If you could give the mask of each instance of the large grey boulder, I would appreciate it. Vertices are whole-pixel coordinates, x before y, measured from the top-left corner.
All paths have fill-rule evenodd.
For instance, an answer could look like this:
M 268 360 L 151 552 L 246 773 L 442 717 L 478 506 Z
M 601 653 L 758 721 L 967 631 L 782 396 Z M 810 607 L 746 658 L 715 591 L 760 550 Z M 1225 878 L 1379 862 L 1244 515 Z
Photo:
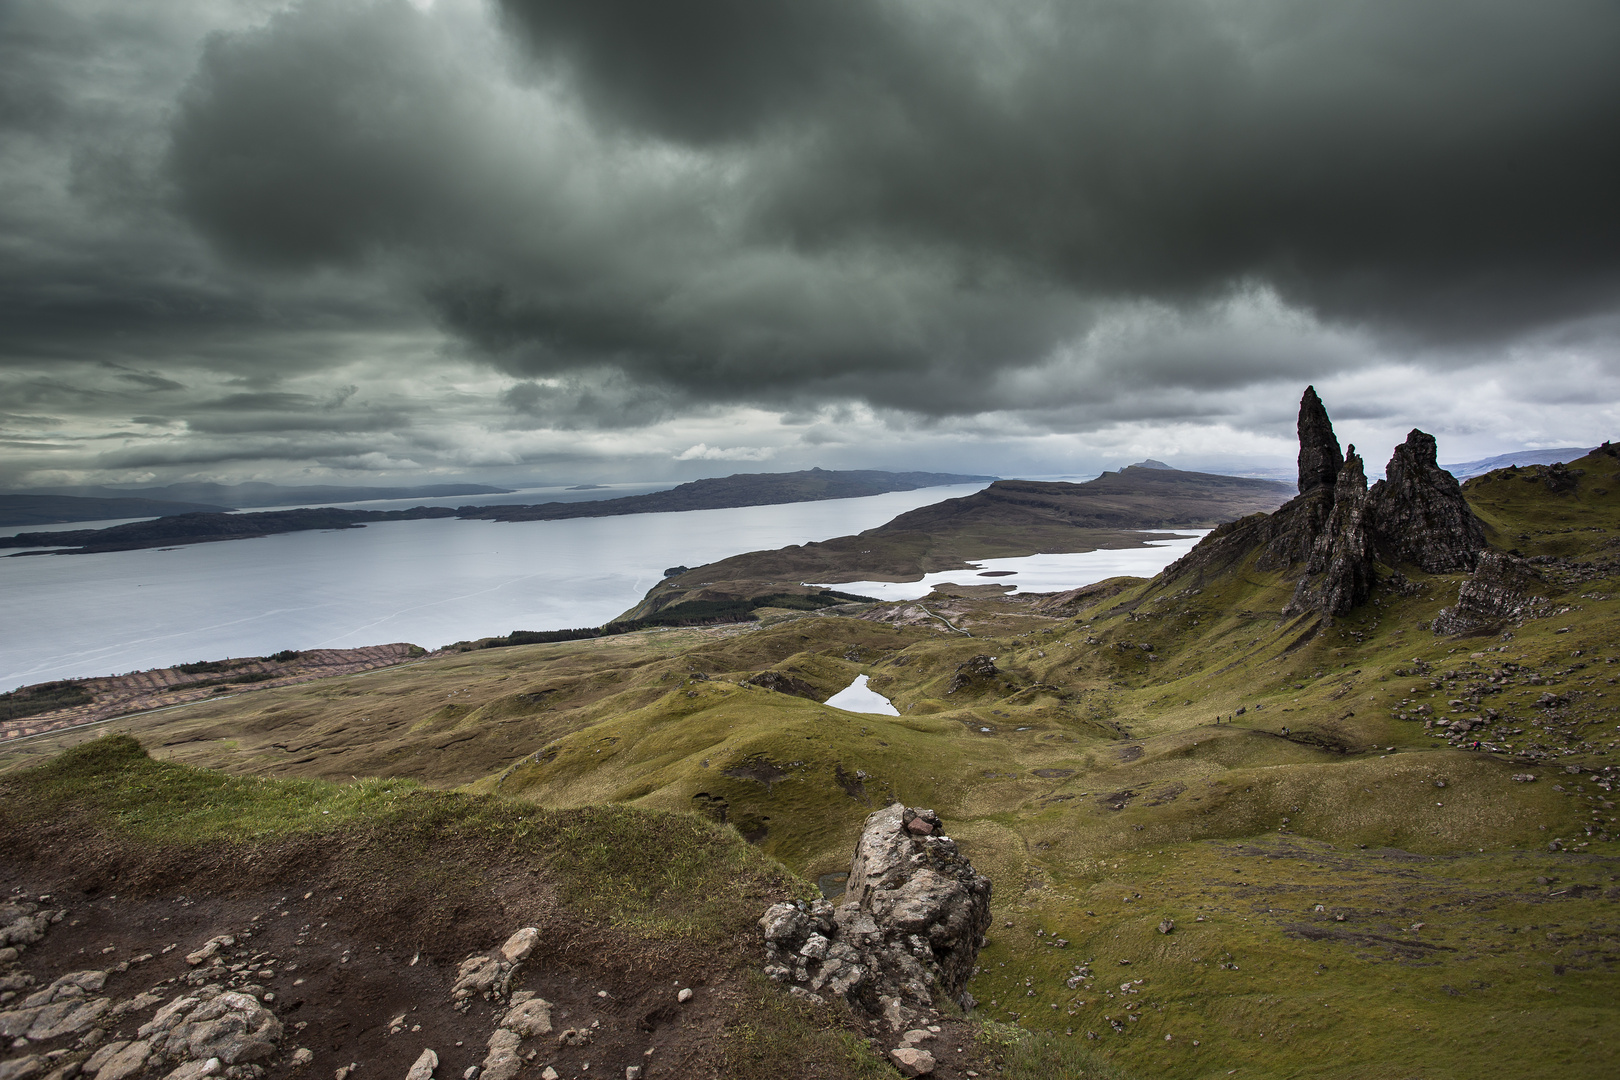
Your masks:
M 934 1007 L 941 997 L 966 1002 L 965 989 L 990 921 L 991 882 L 976 871 L 948 836 L 935 812 L 895 803 L 869 815 L 857 842 L 843 904 L 836 908 L 825 900 L 774 904 L 759 921 L 766 942 L 767 974 L 807 995 L 828 991 L 874 1012 L 903 1018 L 903 1005 Z

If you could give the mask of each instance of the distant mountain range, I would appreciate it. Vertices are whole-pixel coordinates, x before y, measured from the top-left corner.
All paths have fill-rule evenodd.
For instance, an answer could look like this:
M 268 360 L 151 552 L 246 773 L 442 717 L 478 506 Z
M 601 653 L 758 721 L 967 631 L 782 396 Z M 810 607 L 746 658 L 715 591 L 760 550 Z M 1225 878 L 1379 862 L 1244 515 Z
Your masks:
M 1594 448 L 1564 447 L 1516 452 L 1463 463 L 1445 465 L 1441 466 L 1460 480 L 1510 466 L 1545 465 L 1576 460 L 1592 452 Z
M 400 499 L 433 498 L 508 493 L 511 489 L 475 484 L 445 484 L 408 487 L 376 487 L 319 485 L 292 487 L 260 482 L 234 484 L 192 483 L 133 489 L 102 487 L 57 488 L 0 495 L 0 526 L 17 526 L 162 516 L 269 506 L 289 506 Z
M 0 526 L 27 526 L 69 522 L 102 521 L 124 518 L 142 518 L 198 512 L 219 512 L 230 508 L 221 504 L 197 503 L 138 497 L 82 497 L 45 494 L 0 494 Z
M 358 501 L 448 497 L 508 493 L 513 489 L 473 483 L 454 483 L 391 487 L 328 485 L 285 486 L 266 482 L 247 482 L 239 484 L 184 483 L 134 489 L 106 487 L 55 488 L 39 492 L 66 496 L 106 498 L 113 497 L 137 497 L 181 502 L 204 503 L 230 508 L 308 505 Z
M 452 517 L 471 520 L 529 521 L 767 505 L 859 497 L 936 486 L 995 481 L 995 477 L 920 472 L 836 471 L 815 469 L 793 473 L 745 474 L 694 481 L 669 490 L 606 500 L 494 506 L 431 507 L 421 506 L 396 511 L 310 507 L 252 513 L 184 512 L 107 528 L 25 533 L 0 539 L 0 547 L 55 548 L 65 553 L 111 551 L 250 538 L 287 532 L 358 527 L 374 522 Z M 415 495 L 370 495 L 374 498 L 444 497 L 441 489 L 361 489 L 373 492 L 411 490 Z M 465 494 L 500 493 L 503 489 L 464 485 L 476 489 Z M 280 492 L 316 490 L 282 488 Z

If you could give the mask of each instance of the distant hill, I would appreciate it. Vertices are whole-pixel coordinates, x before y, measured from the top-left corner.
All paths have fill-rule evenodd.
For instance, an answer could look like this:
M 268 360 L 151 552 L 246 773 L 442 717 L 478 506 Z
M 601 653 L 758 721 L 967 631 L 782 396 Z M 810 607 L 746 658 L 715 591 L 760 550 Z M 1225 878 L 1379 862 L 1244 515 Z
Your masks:
M 82 497 L 59 495 L 22 494 L 0 495 L 0 526 L 25 526 L 58 523 L 162 516 L 205 511 L 224 511 L 228 506 L 148 498 L 126 497 Z
M 209 504 L 208 509 L 306 505 L 379 500 L 435 498 L 508 493 L 511 489 L 479 484 L 460 483 L 389 487 L 317 485 L 285 486 L 262 482 L 247 482 L 231 485 L 212 483 L 185 483 L 138 489 L 99 487 L 51 489 L 53 493 L 79 497 L 108 498 L 139 498 Z M 87 518 L 60 518 L 54 520 L 91 520 Z
M 693 481 L 665 491 L 589 502 L 553 502 L 527 505 L 462 508 L 462 517 L 510 521 L 544 520 L 751 506 L 851 498 L 938 486 L 996 481 L 993 476 L 868 470 L 831 471 L 817 468 L 791 473 L 742 474 Z
M 1562 462 L 1566 463 L 1581 458 L 1592 452 L 1592 448 L 1566 447 L 1515 452 L 1475 461 L 1442 466 L 1460 480 L 1511 466 L 1546 465 Z
M 801 583 L 861 580 L 914 580 L 929 572 L 967 568 L 970 560 L 1145 546 L 1142 530 L 1211 527 L 1251 514 L 1274 510 L 1295 494 L 1293 483 L 1190 472 L 1153 466 L 1131 466 L 1081 484 L 1000 479 L 981 491 L 904 513 L 884 525 L 853 536 L 738 555 L 666 578 L 622 619 L 645 619 L 674 605 L 737 603 L 756 597 L 811 590 Z
M 668 491 L 597 501 L 496 506 L 418 507 L 396 510 L 343 509 L 331 507 L 298 508 L 252 513 L 187 513 L 97 530 L 26 533 L 0 539 L 0 547 L 57 548 L 63 553 L 101 552 L 250 538 L 296 531 L 358 527 L 374 522 L 454 517 L 469 520 L 532 521 L 778 504 L 846 498 L 952 484 L 992 481 L 994 477 L 914 472 L 894 473 L 867 470 L 838 472 L 815 469 L 803 472 L 776 474 L 747 474 L 690 482 Z M 284 493 L 306 489 L 280 489 Z

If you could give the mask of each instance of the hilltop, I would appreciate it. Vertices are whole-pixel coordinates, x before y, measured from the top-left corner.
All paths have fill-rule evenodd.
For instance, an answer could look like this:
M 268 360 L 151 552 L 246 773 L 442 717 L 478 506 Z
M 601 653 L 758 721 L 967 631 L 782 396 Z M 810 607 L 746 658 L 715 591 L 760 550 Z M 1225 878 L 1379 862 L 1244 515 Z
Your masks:
M 1082 484 L 998 480 L 980 492 L 909 511 L 881 526 L 854 535 L 767 551 L 746 553 L 674 574 L 650 590 L 642 602 L 619 618 L 629 620 L 672 615 L 687 606 L 740 605 L 764 596 L 794 595 L 814 591 L 801 583 L 864 580 L 913 581 L 933 571 L 971 568 L 971 560 L 1145 546 L 1152 538 L 1141 530 L 1211 527 L 1252 513 L 1274 509 L 1294 493 L 1291 486 L 1273 481 L 1181 471 L 1158 465 L 1133 465 Z
M 863 1039 L 893 1036 L 836 1003 L 800 1005 L 753 974 L 766 962 L 754 918 L 770 899 L 838 892 L 865 816 L 892 801 L 932 808 L 974 866 L 994 883 L 991 926 L 972 980 L 971 1042 L 944 1028 L 940 1068 L 1024 1076 L 1206 1077 L 1211 1075 L 1605 1077 L 1617 1070 L 1620 853 L 1613 796 L 1620 720 L 1620 452 L 1609 446 L 1560 465 L 1500 469 L 1460 484 L 1435 464 L 1432 438 L 1414 431 L 1372 485 L 1356 448 L 1341 450 L 1321 401 L 1302 401 L 1299 492 L 1284 505 L 1229 521 L 1156 579 L 1115 579 L 1062 595 L 1005 595 L 997 587 L 943 588 L 922 602 L 756 610 L 757 622 L 481 649 L 117 720 L 156 760 L 73 731 L 13 744 L 0 757 L 10 833 L 42 837 L 11 860 L 40 881 L 83 859 L 84 844 L 218 844 L 201 826 L 230 835 L 232 859 L 173 859 L 162 887 L 219 902 L 261 886 L 289 896 L 328 824 L 358 830 L 330 848 L 381 867 L 331 894 L 460 905 L 438 923 L 482 930 L 430 955 L 439 966 L 497 942 L 492 894 L 456 890 L 503 867 L 542 867 L 539 890 L 635 941 L 626 953 L 589 945 L 556 968 L 590 986 L 592 968 L 685 946 L 714 959 L 706 984 L 778 1014 L 734 1013 L 676 1071 L 746 1076 L 745 1047 L 800 1075 L 889 1076 Z M 357 1004 L 347 1017 L 310 998 L 322 1025 L 353 1024 L 340 1053 L 317 1046 L 317 1067 L 409 1060 Z M 443 851 L 402 844 L 371 815 L 386 809 L 406 827 L 430 806 L 447 839 Z M 897 716 L 847 713 L 822 703 L 861 674 L 897 707 Z M 547 854 L 481 855 L 455 836 L 512 844 L 526 817 Z M 263 866 L 260 878 L 206 878 L 221 863 Z M 151 889 L 124 859 L 121 898 Z M 646 964 L 671 990 L 684 972 L 657 959 Z M 108 871 L 77 871 L 111 892 Z M 382 950 L 409 957 L 399 933 Z
M 989 482 L 993 477 L 914 472 L 897 473 L 867 470 L 837 472 L 814 469 L 797 473 L 745 474 L 689 482 L 666 491 L 611 499 L 517 505 L 442 507 L 423 506 L 389 511 L 319 507 L 245 513 L 190 512 L 100 529 L 26 533 L 0 538 L 0 547 L 46 549 L 17 554 L 76 554 L 133 550 L 150 547 L 246 539 L 289 532 L 363 527 L 370 522 L 454 518 L 465 520 L 538 521 L 778 504 L 850 498 L 950 484 Z

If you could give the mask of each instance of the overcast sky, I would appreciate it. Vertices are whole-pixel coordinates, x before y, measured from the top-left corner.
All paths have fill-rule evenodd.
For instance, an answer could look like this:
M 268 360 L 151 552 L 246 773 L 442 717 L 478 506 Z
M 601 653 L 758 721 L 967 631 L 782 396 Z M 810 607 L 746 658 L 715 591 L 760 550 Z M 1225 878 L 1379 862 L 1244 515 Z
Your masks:
M 1620 7 L 1611 0 L 639 0 L 0 0 L 0 487 L 208 480 L 328 481 L 652 479 L 806 467 L 919 467 L 1013 474 L 1083 473 L 1151 455 L 1184 465 L 1287 464 L 1299 391 L 1311 382 L 1374 471 L 1412 425 L 1439 435 L 1442 461 L 1620 437 Z

